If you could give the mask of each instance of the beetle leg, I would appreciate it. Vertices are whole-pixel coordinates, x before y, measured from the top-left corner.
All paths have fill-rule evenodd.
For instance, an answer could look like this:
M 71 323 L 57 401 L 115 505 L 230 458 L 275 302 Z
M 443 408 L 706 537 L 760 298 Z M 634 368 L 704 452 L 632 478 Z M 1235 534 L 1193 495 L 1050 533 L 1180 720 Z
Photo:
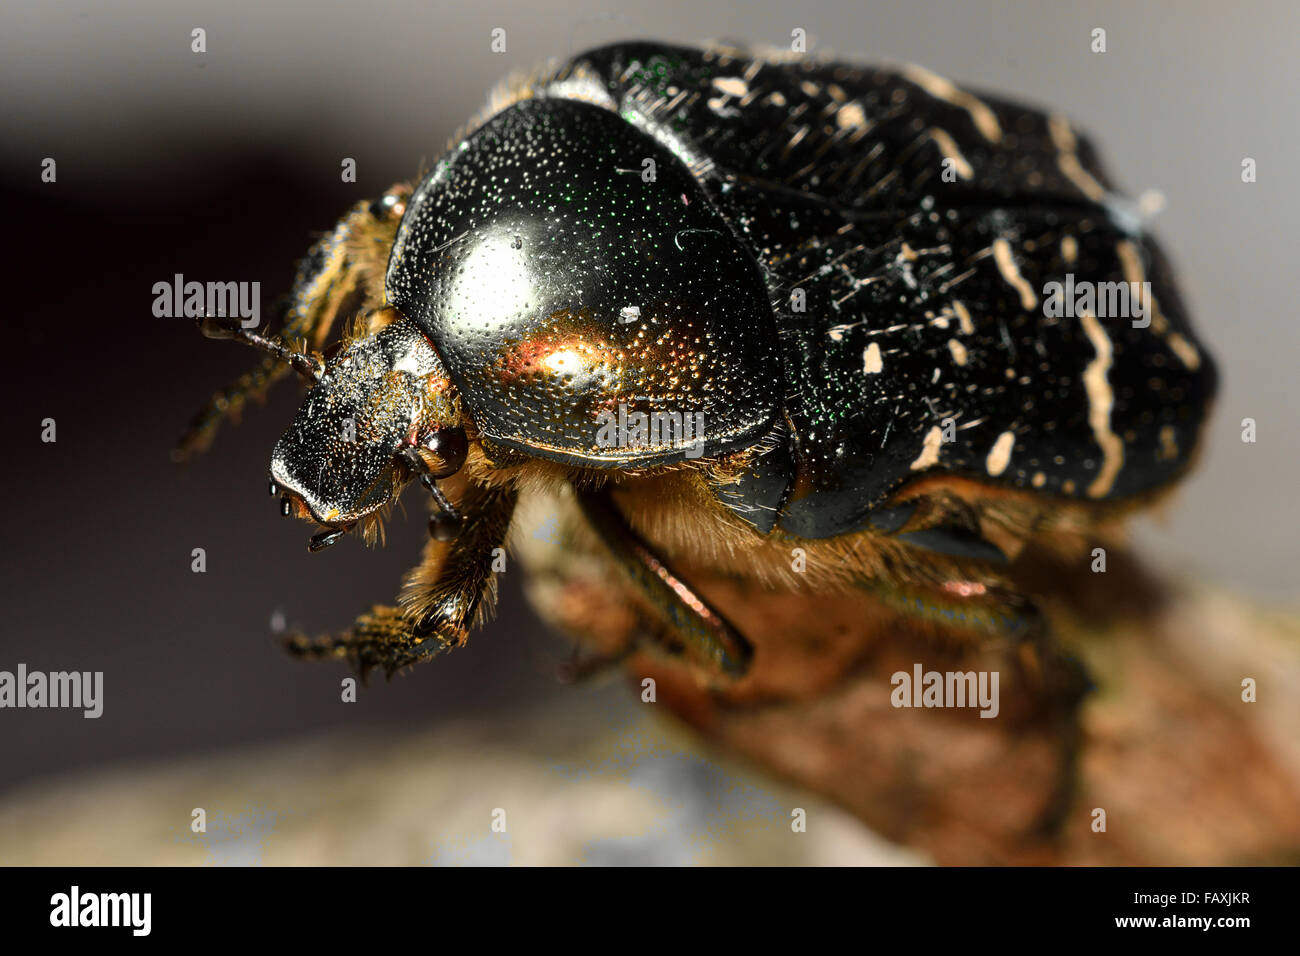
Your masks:
M 617 651 L 606 653 L 587 651 L 576 645 L 567 658 L 559 662 L 555 668 L 555 674 L 558 681 L 564 684 L 574 684 L 592 680 L 624 665 L 634 652 L 633 646 L 629 645 Z
M 221 422 L 227 418 L 237 421 L 242 410 L 251 398 L 263 402 L 270 388 L 288 375 L 293 367 L 278 358 L 268 357 L 230 384 L 217 392 L 195 416 L 173 450 L 173 459 L 183 460 L 193 454 L 204 450 L 210 445 Z M 336 275 L 338 285 L 346 289 L 348 294 L 328 295 L 313 308 L 300 303 L 285 310 L 285 321 L 275 338 L 290 348 L 300 340 L 306 339 L 313 346 L 321 345 L 343 309 L 344 300 L 351 300 L 355 284 L 348 281 L 343 260 L 342 243 L 336 246 L 337 252 L 328 260 L 323 274 Z
M 210 445 L 221 422 L 228 418 L 237 421 L 242 410 L 251 398 L 263 402 L 270 388 L 287 376 L 292 366 L 277 358 L 264 359 L 229 385 L 215 393 L 209 401 L 195 416 L 173 450 L 173 458 L 179 461 L 204 450 Z M 315 342 L 322 342 L 342 309 L 336 307 L 311 310 L 291 309 L 277 337 L 281 343 L 291 343 L 305 338 Z
M 1095 686 L 1085 666 L 1077 659 L 1067 654 L 1053 637 L 1044 614 L 1032 602 L 1026 602 L 1032 613 L 1028 620 L 1028 628 L 1017 636 L 1016 653 L 1021 668 L 1037 686 L 1045 705 L 1045 718 L 1055 729 L 1059 747 L 1057 784 L 1037 823 L 1040 832 L 1048 836 L 1058 832 L 1070 811 L 1079 778 L 1079 760 L 1083 739 L 1081 712 L 1083 699 Z
M 286 640 L 286 648 L 296 656 L 307 658 L 340 658 L 349 660 L 363 678 L 372 668 L 381 667 L 389 676 L 398 669 L 432 657 L 466 641 L 470 628 L 488 615 L 495 604 L 496 582 L 493 567 L 496 549 L 502 548 L 517 498 L 513 490 L 469 485 L 461 505 L 463 517 L 459 535 L 450 540 L 429 539 L 421 564 L 407 574 L 397 607 L 377 606 L 359 617 L 350 632 L 314 639 L 294 634 Z
M 172 451 L 172 458 L 177 461 L 183 461 L 193 454 L 205 450 L 210 444 L 221 421 L 228 417 L 236 420 L 250 397 L 262 401 L 270 387 L 285 376 L 290 367 L 274 359 L 267 358 L 261 361 L 256 367 L 213 395 L 209 401 L 194 417 Z
M 1054 834 L 1063 822 L 1073 800 L 1078 776 L 1078 757 L 1082 743 L 1081 704 L 1093 685 L 1085 666 L 1067 653 L 1053 637 L 1047 617 L 1033 600 L 1008 588 L 968 581 L 953 581 L 938 589 L 924 589 L 864 580 L 861 585 L 893 606 L 938 627 L 945 635 L 1006 642 L 1013 661 L 1031 690 L 1044 720 L 1053 725 L 1059 746 L 1059 767 L 1056 787 L 1036 823 L 1037 829 L 1044 834 Z
M 291 349 L 305 341 L 308 349 L 321 349 L 340 318 L 357 312 L 381 295 L 383 269 L 409 187 L 399 183 L 374 203 L 357 203 L 328 234 L 310 249 L 285 305 L 280 308 L 285 320 L 277 338 Z M 290 368 L 276 358 L 267 358 L 229 385 L 217 392 L 192 420 L 171 454 L 178 462 L 209 447 L 221 422 L 227 418 L 236 420 L 250 398 L 263 401 L 270 388 L 286 376 Z
M 898 540 L 940 554 L 1001 564 L 1007 564 L 1007 557 L 996 547 L 978 534 L 958 526 L 936 526 L 896 535 Z
M 747 671 L 753 648 L 746 639 L 668 566 L 643 539 L 632 530 L 605 490 L 598 492 L 577 491 L 577 499 L 582 512 L 601 540 L 613 554 L 621 568 L 664 619 L 693 656 L 731 676 L 741 676 Z
M 445 649 L 450 642 L 417 638 L 412 632 L 412 624 L 398 607 L 377 605 L 358 617 L 351 630 L 343 634 L 312 638 L 302 634 L 294 634 L 285 638 L 285 647 L 291 655 L 304 659 L 318 659 L 334 658 L 348 660 L 363 680 L 373 667 L 383 667 L 390 673 L 400 667 L 435 655 Z

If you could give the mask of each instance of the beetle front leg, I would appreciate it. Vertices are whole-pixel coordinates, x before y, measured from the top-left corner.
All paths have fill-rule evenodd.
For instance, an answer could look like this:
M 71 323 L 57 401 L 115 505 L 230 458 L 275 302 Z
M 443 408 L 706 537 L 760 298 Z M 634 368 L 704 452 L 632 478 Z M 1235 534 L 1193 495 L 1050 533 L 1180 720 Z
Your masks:
M 379 667 L 389 674 L 466 642 L 471 627 L 482 621 L 495 605 L 496 583 L 493 567 L 497 549 L 503 546 L 517 498 L 513 490 L 469 486 L 460 505 L 463 518 L 459 534 L 449 542 L 432 538 L 426 545 L 422 563 L 407 573 L 397 606 L 376 606 L 358 618 L 350 632 L 313 639 L 299 634 L 287 638 L 286 647 L 295 656 L 306 658 L 342 658 L 350 661 L 363 679 L 372 668 Z

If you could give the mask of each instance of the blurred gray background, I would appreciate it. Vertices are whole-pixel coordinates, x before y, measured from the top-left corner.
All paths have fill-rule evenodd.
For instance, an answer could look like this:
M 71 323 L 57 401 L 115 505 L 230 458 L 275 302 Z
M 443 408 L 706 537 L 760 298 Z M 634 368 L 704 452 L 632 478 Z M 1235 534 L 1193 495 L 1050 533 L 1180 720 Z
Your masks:
M 280 521 L 264 486 L 270 447 L 297 403 L 291 387 L 223 433 L 208 456 L 182 469 L 167 461 L 168 447 L 207 395 L 250 362 L 240 348 L 202 341 L 184 321 L 152 318 L 152 285 L 179 272 L 198 278 L 261 281 L 266 303 L 289 285 L 295 258 L 353 202 L 415 173 L 484 102 L 488 89 L 508 72 L 610 40 L 646 36 L 694 43 L 714 37 L 788 46 L 792 28 L 806 29 L 813 50 L 859 60 L 911 60 L 979 89 L 1061 108 L 1096 139 L 1111 170 L 1130 196 L 1154 187 L 1168 199 L 1153 228 L 1180 271 L 1194 318 L 1220 363 L 1224 384 L 1201 468 L 1161 521 L 1143 520 L 1137 534 L 1159 563 L 1270 601 L 1297 597 L 1297 272 L 1300 9 L 1294 2 L 995 3 L 918 0 L 903 2 L 593 2 L 357 3 L 9 2 L 0 13 L 0 163 L 6 215 L 6 355 L 0 668 L 105 670 L 106 715 L 95 722 L 67 712 L 0 711 L 0 791 L 35 778 L 128 759 L 163 758 L 343 726 L 412 727 L 524 708 L 568 693 L 548 673 L 565 648 L 546 637 L 507 574 L 501 619 L 461 651 L 386 686 L 380 681 L 348 708 L 338 704 L 339 669 L 284 660 L 268 633 L 274 611 L 313 632 L 341 628 L 368 604 L 388 602 L 423 541 L 422 520 L 392 524 L 388 548 L 368 553 L 352 540 L 322 556 L 306 554 L 307 526 Z M 357 158 L 359 183 L 339 182 L 341 158 Z M 40 419 L 57 418 L 58 444 L 39 442 Z M 207 549 L 208 574 L 190 573 L 190 548 Z M 57 158 L 58 184 L 40 183 L 40 161 Z M 1240 442 L 1241 418 L 1258 420 L 1258 443 Z M 207 54 L 189 52 L 192 28 L 207 29 Z M 1242 184 L 1239 164 L 1255 157 L 1259 182 Z M 507 30 L 507 52 L 489 52 L 492 28 Z M 1090 32 L 1106 29 L 1108 52 L 1090 52 Z

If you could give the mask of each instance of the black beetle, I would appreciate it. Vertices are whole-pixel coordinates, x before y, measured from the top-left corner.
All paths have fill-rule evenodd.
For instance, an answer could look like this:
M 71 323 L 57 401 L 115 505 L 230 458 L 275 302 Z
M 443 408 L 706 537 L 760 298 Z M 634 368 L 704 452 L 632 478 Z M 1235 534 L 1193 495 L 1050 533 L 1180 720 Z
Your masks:
M 1101 526 L 1152 500 L 1186 470 L 1216 386 L 1215 366 L 1191 330 L 1165 260 L 1101 170 L 1092 147 L 1061 118 L 964 90 L 929 72 L 636 43 L 601 47 L 501 90 L 490 109 L 421 180 L 354 207 L 303 263 L 278 340 L 267 340 L 222 320 L 206 320 L 207 331 L 255 343 L 271 355 L 199 417 L 182 447 L 205 445 L 220 415 L 262 391 L 293 362 L 313 386 L 272 456 L 272 487 L 290 511 L 324 525 L 313 550 L 357 526 L 373 536 L 383 509 L 417 476 L 436 501 L 429 551 L 395 608 L 375 608 L 347 636 L 294 646 L 395 669 L 462 640 L 494 590 L 494 567 L 519 496 L 561 489 L 661 614 L 674 638 L 732 675 L 746 672 L 749 644 L 670 567 L 685 552 L 781 587 L 792 546 L 805 549 L 821 580 L 869 586 L 903 599 L 959 581 L 986 580 L 1027 541 Z M 991 628 L 1019 626 L 1026 602 L 979 585 L 984 605 L 969 604 L 969 621 Z M 341 344 L 319 353 L 336 322 L 362 315 Z

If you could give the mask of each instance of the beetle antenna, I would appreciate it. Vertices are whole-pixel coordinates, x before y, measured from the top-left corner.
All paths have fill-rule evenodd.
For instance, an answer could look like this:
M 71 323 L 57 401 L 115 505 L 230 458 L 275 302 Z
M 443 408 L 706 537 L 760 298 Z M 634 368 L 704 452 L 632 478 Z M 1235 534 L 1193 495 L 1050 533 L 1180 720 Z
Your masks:
M 427 474 L 421 475 L 421 481 L 431 494 L 441 511 L 451 519 L 458 522 L 462 519 L 460 513 L 440 489 L 431 475 Z
M 245 329 L 236 318 L 222 315 L 205 315 L 195 318 L 201 334 L 213 339 L 236 340 L 265 352 L 290 365 L 304 378 L 314 384 L 320 381 L 322 370 L 318 361 L 308 354 L 294 350 L 279 342 Z

